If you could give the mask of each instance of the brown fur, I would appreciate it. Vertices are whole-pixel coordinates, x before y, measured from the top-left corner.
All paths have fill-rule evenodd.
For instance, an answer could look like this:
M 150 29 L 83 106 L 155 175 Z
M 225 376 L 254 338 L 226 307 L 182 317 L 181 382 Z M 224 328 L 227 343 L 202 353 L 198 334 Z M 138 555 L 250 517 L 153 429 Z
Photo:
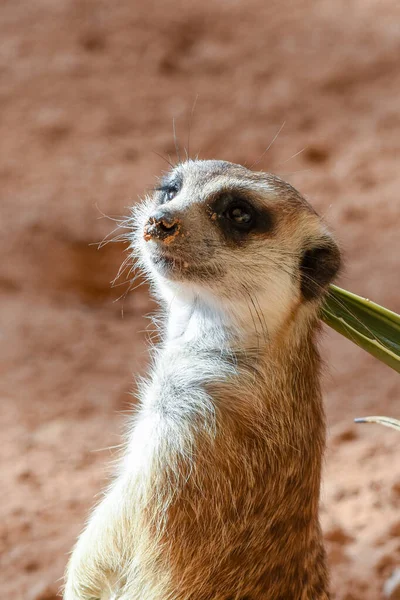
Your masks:
M 197 449 L 193 469 L 183 485 L 176 490 L 176 496 L 166 515 L 166 524 L 156 551 L 151 536 L 147 557 L 152 575 L 165 569 L 169 572 L 169 586 L 160 597 L 183 600 L 328 600 L 328 577 L 318 515 L 321 463 L 324 446 L 324 418 L 319 385 L 319 358 L 313 342 L 315 325 L 314 321 L 296 349 L 283 346 L 268 350 L 268 356 L 258 361 L 254 357 L 238 355 L 241 381 L 239 389 L 233 381 L 230 388 L 208 390 L 220 399 L 217 436 L 213 445 L 206 437 Z M 170 485 L 172 473 L 155 473 L 151 488 L 161 491 Z M 236 395 L 246 387 L 261 397 L 259 403 Z M 148 512 L 149 525 L 159 517 L 152 512 L 159 509 L 158 501 Z M 183 473 L 189 468 L 187 464 L 180 464 Z

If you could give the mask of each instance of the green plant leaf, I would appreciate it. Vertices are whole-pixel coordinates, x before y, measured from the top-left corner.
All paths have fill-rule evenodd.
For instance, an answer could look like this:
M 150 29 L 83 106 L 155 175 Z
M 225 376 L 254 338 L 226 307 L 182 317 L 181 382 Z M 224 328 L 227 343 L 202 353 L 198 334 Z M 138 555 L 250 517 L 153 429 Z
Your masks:
M 322 320 L 331 327 L 392 368 L 400 373 L 400 315 L 393 312 L 369 300 L 331 284 L 328 295 L 322 308 L 321 315 Z
M 396 419 L 388 417 L 380 416 L 370 416 L 368 417 L 359 418 L 355 419 L 355 423 L 378 423 L 395 429 L 400 430 L 400 421 Z

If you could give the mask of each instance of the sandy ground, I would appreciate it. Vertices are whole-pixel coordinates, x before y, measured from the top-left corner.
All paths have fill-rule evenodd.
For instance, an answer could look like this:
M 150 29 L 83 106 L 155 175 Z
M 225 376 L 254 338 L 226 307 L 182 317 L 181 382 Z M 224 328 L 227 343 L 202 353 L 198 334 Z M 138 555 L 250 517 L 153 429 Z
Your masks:
M 0 334 L 1 452 L 0 598 L 9 600 L 55 600 L 69 550 L 106 479 L 109 465 L 115 454 L 136 374 L 146 368 L 145 315 L 152 309 L 143 286 L 117 302 L 125 287 L 111 288 L 110 283 L 124 257 L 122 244 L 109 244 L 99 251 L 94 244 L 113 229 L 113 222 L 100 215 L 122 216 L 166 166 L 154 152 L 173 155 L 172 120 L 175 116 L 181 145 L 187 145 L 189 115 L 197 94 L 198 98 L 190 135 L 191 153 L 252 164 L 269 144 L 284 121 L 286 126 L 258 166 L 280 173 L 306 194 L 335 230 L 347 255 L 347 267 L 340 284 L 400 312 L 399 274 L 400 28 L 400 8 L 397 1 L 359 0 L 279 0 L 226 0 L 222 2 L 67 0 L 2 0 L 0 8 Z M 329 442 L 323 488 L 323 521 L 331 567 L 334 600 L 380 600 L 383 582 L 400 563 L 400 435 L 377 426 L 353 426 L 353 417 L 377 413 L 399 416 L 400 377 L 336 334 L 327 331 L 322 344 L 328 367 L 324 385 L 329 426 Z

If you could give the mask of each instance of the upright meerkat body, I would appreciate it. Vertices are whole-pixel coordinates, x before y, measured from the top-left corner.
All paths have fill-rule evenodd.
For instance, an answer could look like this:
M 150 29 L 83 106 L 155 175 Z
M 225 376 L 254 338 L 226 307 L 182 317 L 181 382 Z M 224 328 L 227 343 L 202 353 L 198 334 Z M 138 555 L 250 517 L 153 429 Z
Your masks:
M 162 181 L 160 187 L 132 213 L 132 245 L 163 304 L 162 341 L 154 352 L 152 372 L 140 392 L 140 407 L 134 417 L 125 456 L 118 475 L 80 537 L 69 564 L 65 600 L 326 600 L 329 596 L 325 558 L 318 517 L 319 493 L 325 433 L 319 378 L 320 362 L 314 339 L 318 329 L 318 309 L 327 287 L 338 271 L 340 260 L 338 248 L 316 213 L 292 187 L 271 174 L 254 173 L 241 166 L 221 161 L 188 161 L 175 167 Z

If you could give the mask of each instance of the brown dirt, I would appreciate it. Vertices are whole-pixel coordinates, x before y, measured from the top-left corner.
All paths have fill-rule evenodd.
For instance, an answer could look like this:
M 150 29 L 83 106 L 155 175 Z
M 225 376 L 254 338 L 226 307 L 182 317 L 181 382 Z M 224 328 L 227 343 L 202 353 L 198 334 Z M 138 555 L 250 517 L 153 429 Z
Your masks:
M 191 133 L 190 152 L 250 164 L 258 158 L 285 120 L 285 127 L 259 166 L 279 172 L 306 194 L 337 231 L 348 258 L 341 284 L 400 312 L 398 226 L 399 222 L 400 78 L 400 8 L 396 0 L 332 0 L 191 2 L 109 2 L 105 0 L 2 0 L 0 10 L 0 148 L 1 252 L 0 277 L 1 335 L 0 358 L 2 493 L 0 535 L 1 565 L 0 598 L 54 600 L 70 549 L 107 474 L 106 466 L 114 456 L 123 418 L 120 413 L 128 407 L 134 374 L 143 370 L 146 360 L 144 315 L 150 307 L 143 287 L 114 303 L 121 290 L 109 286 L 123 258 L 123 246 L 112 243 L 99 251 L 90 243 L 99 241 L 114 225 L 100 214 L 121 216 L 166 165 L 152 151 L 173 155 L 172 120 L 175 116 L 182 145 L 186 143 L 189 116 L 195 97 L 199 95 Z M 331 373 L 324 378 L 330 434 L 323 491 L 323 520 L 331 566 L 335 600 L 376 600 L 382 598 L 382 584 L 400 562 L 400 435 L 377 426 L 353 426 L 353 417 L 374 413 L 399 416 L 400 377 L 339 336 L 328 331 L 322 345 Z

